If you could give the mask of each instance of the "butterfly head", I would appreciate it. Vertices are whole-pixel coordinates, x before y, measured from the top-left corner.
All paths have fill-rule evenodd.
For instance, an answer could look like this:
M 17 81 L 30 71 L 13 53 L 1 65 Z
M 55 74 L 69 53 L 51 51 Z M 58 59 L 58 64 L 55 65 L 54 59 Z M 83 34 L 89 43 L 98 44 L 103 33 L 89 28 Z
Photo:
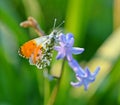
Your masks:
M 53 28 L 53 30 L 50 35 L 52 36 L 56 39 L 58 39 L 58 37 L 60 34 L 62 30 L 59 30 L 60 26 L 64 24 L 65 21 L 62 21 L 56 28 L 56 24 L 57 20 L 55 17 Z

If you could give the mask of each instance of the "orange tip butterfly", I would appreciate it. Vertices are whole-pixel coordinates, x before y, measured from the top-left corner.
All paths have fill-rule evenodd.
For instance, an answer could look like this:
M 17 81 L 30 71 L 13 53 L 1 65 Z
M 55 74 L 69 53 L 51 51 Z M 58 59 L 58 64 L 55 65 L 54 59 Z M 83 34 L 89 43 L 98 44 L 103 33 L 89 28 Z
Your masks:
M 50 63 L 52 59 L 52 54 L 54 46 L 57 42 L 58 37 L 60 33 L 61 32 L 59 32 L 55 30 L 54 30 L 49 34 L 51 35 L 42 36 L 29 41 L 23 44 L 20 48 L 18 52 L 20 56 L 25 57 L 23 58 L 29 59 L 29 63 L 32 65 L 35 65 L 37 68 L 42 69 L 50 65 Z M 54 24 L 53 28 L 54 28 L 56 23 L 56 18 Z M 57 28 L 62 24 L 65 22 L 63 21 Z

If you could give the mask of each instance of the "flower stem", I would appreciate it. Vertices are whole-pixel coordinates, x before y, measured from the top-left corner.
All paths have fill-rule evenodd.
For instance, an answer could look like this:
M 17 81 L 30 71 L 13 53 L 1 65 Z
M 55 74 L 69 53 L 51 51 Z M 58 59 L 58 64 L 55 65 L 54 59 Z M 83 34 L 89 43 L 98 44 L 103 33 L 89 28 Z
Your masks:
M 46 105 L 49 98 L 50 92 L 50 87 L 49 83 L 48 78 L 44 77 L 44 105 Z
M 48 101 L 48 104 L 46 105 L 54 105 L 56 98 L 57 95 L 59 90 L 62 78 L 64 69 L 65 59 L 63 59 L 62 64 L 60 75 L 60 76 L 56 85 L 54 88 Z

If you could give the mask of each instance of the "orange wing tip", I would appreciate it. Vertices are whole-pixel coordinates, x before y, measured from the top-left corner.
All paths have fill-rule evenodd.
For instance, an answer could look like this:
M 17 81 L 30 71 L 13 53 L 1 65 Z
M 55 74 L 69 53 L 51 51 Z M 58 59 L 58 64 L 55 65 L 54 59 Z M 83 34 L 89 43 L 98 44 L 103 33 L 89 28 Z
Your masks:
M 37 46 L 36 42 L 34 41 L 36 40 L 31 40 L 27 42 L 21 46 L 18 52 L 20 56 L 27 58 L 29 58 L 32 54 L 36 48 Z
M 20 47 L 18 51 L 19 56 L 20 56 L 24 58 L 27 58 L 22 54 L 21 49 Z

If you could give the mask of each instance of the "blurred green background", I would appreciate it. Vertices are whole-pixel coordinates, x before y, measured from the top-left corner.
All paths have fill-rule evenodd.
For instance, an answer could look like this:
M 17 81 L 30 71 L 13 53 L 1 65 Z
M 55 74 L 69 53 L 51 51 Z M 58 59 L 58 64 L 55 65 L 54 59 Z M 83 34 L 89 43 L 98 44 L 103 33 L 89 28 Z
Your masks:
M 70 81 L 75 80 L 75 75 L 72 70 L 68 66 L 66 62 L 65 66 L 65 70 L 63 76 L 61 85 L 54 105 L 120 105 L 120 40 L 120 28 L 119 30 L 120 22 L 120 0 L 0 0 L 0 105 L 46 105 L 49 98 L 52 90 L 57 81 L 57 80 L 50 81 L 43 76 L 43 71 L 38 70 L 35 66 L 30 66 L 27 60 L 20 57 L 17 52 L 20 46 L 25 42 L 31 39 L 38 37 L 32 28 L 26 29 L 19 26 L 20 22 L 26 20 L 28 16 L 33 16 L 39 23 L 41 27 L 47 35 L 51 32 L 55 18 L 57 18 L 57 26 L 65 19 L 65 23 L 62 27 L 65 33 L 70 32 L 74 34 L 75 38 L 75 46 L 83 47 L 85 48 L 85 52 L 79 56 L 75 56 L 82 66 L 84 68 L 87 64 L 90 68 L 92 72 L 97 66 L 101 66 L 101 70 L 95 82 L 91 84 L 88 91 L 84 91 L 83 87 L 74 88 L 70 85 Z M 55 70 L 58 72 L 61 63 L 54 59 L 52 66 L 53 71 L 57 64 L 58 70 Z

